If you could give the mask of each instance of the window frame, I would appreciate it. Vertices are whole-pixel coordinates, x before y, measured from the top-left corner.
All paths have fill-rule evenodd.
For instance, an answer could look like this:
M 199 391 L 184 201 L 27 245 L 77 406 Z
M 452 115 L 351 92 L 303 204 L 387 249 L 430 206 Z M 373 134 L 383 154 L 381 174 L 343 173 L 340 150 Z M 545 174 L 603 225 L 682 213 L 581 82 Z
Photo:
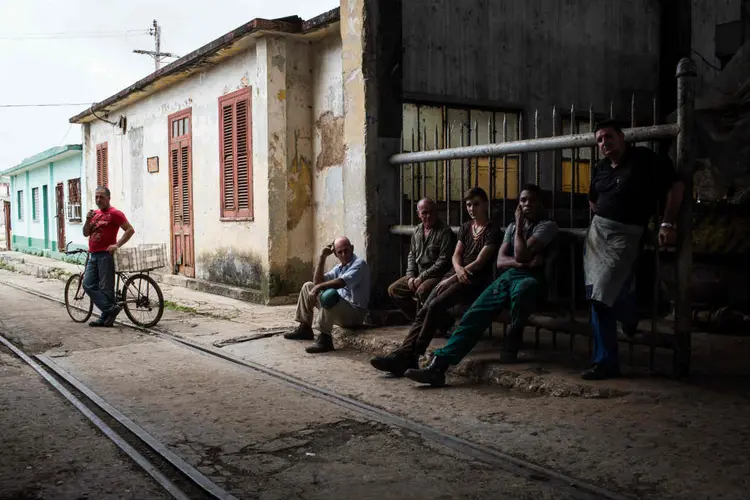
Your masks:
M 67 204 L 69 207 L 73 206 L 77 206 L 81 208 L 79 211 L 79 217 L 71 217 L 70 212 L 68 208 L 67 217 L 68 222 L 82 222 L 82 207 L 80 185 L 81 187 L 81 177 L 69 179 L 67 181 Z M 76 197 L 72 196 L 72 192 L 76 194 Z M 75 189 L 71 188 L 75 185 Z
M 17 191 L 17 203 L 18 205 L 17 220 L 24 221 L 24 198 L 25 198 L 23 189 Z
M 252 87 L 248 86 L 218 98 L 219 169 L 220 197 L 220 221 L 230 222 L 243 221 L 254 221 L 253 170 L 253 142 Z M 238 101 L 247 100 L 247 136 L 246 140 L 247 148 L 247 186 L 248 208 L 238 209 L 239 195 L 237 187 L 238 183 L 237 155 L 236 106 Z M 225 142 L 225 136 L 224 132 L 225 124 L 223 108 L 228 105 L 232 105 L 232 115 L 233 119 L 232 132 L 234 165 L 233 170 L 234 192 L 234 210 L 227 210 L 225 201 L 226 189 L 224 172 L 225 168 L 225 158 L 224 154 Z
M 39 208 L 40 203 L 39 196 L 39 187 L 34 187 L 31 189 L 32 203 L 32 222 L 40 222 L 40 212 Z

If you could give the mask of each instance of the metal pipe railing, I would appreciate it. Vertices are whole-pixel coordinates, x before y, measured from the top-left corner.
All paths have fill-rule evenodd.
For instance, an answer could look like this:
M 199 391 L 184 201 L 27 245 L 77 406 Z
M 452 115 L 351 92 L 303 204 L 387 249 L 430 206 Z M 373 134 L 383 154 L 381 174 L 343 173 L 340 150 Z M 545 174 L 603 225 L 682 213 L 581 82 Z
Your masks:
M 467 146 L 455 148 L 394 154 L 390 159 L 390 164 L 399 165 L 411 163 L 421 163 L 439 160 L 448 160 L 467 159 L 491 156 L 497 156 L 576 148 L 591 147 L 596 145 L 595 134 L 591 133 L 573 135 L 521 140 L 491 144 Z M 637 142 L 656 139 L 673 138 L 679 134 L 680 128 L 678 124 L 665 124 L 623 130 L 627 142 Z

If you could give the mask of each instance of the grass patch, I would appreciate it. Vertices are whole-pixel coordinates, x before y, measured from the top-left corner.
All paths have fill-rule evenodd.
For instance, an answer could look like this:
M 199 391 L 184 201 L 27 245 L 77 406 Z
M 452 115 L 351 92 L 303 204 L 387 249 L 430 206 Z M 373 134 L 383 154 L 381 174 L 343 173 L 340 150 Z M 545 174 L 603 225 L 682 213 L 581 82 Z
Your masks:
M 17 268 L 11 264 L 7 263 L 6 261 L 0 260 L 0 269 L 6 270 L 12 272 L 18 272 Z
M 196 308 L 191 307 L 182 305 L 172 301 L 165 300 L 164 304 L 165 308 L 169 310 L 174 311 L 189 313 L 198 315 L 199 314 Z

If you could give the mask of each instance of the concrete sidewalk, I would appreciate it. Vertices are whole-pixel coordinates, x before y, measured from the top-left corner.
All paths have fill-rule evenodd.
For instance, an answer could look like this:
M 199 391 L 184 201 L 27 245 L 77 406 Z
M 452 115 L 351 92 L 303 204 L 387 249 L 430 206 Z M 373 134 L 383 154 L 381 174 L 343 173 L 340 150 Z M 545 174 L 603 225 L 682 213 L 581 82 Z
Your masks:
M 527 329 L 524 348 L 520 353 L 520 363 L 512 365 L 499 364 L 499 345 L 502 335 L 502 326 L 496 324 L 493 337 L 486 336 L 463 362 L 452 369 L 452 373 L 478 382 L 503 386 L 523 392 L 565 397 L 606 398 L 632 393 L 659 393 L 679 387 L 679 383 L 650 373 L 645 369 L 648 361 L 648 349 L 635 348 L 635 366 L 623 369 L 628 376 L 622 379 L 603 382 L 585 382 L 578 377 L 581 369 L 586 366 L 589 353 L 587 337 L 577 336 L 571 351 L 568 336 L 562 333 L 558 337 L 557 349 L 553 348 L 552 334 L 540 333 L 539 349 L 533 349 L 534 329 Z M 169 284 L 169 280 L 157 279 L 164 293 L 167 309 L 171 311 L 231 321 L 231 331 L 217 337 L 219 346 L 263 335 L 276 335 L 294 326 L 294 306 L 267 306 Z M 693 341 L 693 383 L 699 380 L 712 384 L 717 380 L 747 375 L 746 361 L 750 356 L 750 338 L 695 334 Z M 379 328 L 335 329 L 334 336 L 337 348 L 349 348 L 373 355 L 385 354 L 393 350 L 404 338 L 408 326 L 391 326 Z M 40 278 L 50 278 L 65 281 L 71 274 L 80 272 L 80 266 L 51 259 L 14 252 L 0 252 L 0 268 Z M 655 366 L 663 373 L 671 370 L 671 352 L 657 349 Z M 444 344 L 446 339 L 438 338 L 433 341 L 428 353 Z M 627 349 L 622 347 L 622 359 L 626 360 Z

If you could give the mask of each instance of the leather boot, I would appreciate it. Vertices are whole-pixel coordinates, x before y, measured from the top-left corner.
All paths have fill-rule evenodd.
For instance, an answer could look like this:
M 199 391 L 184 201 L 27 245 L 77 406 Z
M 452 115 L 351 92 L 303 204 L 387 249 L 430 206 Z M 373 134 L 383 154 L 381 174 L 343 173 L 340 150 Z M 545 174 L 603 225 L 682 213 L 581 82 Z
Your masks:
M 418 369 L 418 356 L 399 353 L 392 353 L 387 355 L 375 357 L 370 360 L 371 365 L 378 370 L 391 373 L 394 377 L 402 377 L 408 369 Z
M 445 359 L 434 355 L 429 365 L 425 368 L 420 370 L 416 369 L 410 369 L 405 372 L 406 377 L 416 382 L 433 386 L 440 386 L 445 385 L 445 375 L 449 365 Z
M 316 341 L 313 345 L 306 348 L 306 353 L 322 353 L 329 352 L 334 350 L 333 340 L 331 335 L 321 333 L 318 337 Z
M 314 340 L 314 334 L 312 329 L 310 325 L 302 324 L 300 323 L 295 329 L 291 331 L 284 334 L 284 339 L 295 340 Z

